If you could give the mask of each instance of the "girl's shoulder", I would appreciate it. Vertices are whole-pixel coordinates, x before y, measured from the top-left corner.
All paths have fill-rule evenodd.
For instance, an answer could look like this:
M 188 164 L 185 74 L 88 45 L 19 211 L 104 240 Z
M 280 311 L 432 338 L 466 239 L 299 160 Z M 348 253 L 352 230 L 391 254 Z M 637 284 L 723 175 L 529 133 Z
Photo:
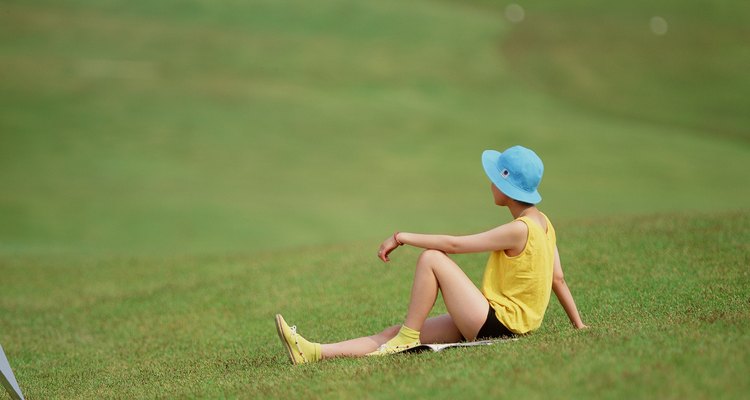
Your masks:
M 544 232 L 547 233 L 551 227 L 551 223 L 546 215 L 540 211 L 535 212 L 515 220 L 513 222 L 525 219 L 530 222 L 535 224 L 538 227 Z

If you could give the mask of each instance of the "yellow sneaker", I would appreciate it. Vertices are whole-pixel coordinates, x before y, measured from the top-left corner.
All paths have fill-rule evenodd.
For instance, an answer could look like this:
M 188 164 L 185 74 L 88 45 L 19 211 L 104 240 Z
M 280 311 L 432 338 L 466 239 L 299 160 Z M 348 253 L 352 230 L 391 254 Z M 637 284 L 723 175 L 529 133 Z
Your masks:
M 321 359 L 320 344 L 310 342 L 297 333 L 296 326 L 289 327 L 281 315 L 275 315 L 277 332 L 291 362 L 294 365 L 318 361 Z
M 365 355 L 369 356 L 376 356 L 387 355 L 405 352 L 411 349 L 421 346 L 421 343 L 418 339 L 416 342 L 408 343 L 409 344 L 394 345 L 387 343 L 382 344 L 378 349 Z

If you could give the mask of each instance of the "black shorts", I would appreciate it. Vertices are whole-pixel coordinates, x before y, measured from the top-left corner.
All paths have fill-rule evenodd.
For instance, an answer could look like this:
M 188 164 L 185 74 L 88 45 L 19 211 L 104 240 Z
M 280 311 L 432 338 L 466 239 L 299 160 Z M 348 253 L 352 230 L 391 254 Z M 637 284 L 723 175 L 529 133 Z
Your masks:
M 494 310 L 490 305 L 487 317 L 485 322 L 479 331 L 476 338 L 477 340 L 484 339 L 491 339 L 513 337 L 518 336 L 511 331 L 502 323 L 497 318 Z

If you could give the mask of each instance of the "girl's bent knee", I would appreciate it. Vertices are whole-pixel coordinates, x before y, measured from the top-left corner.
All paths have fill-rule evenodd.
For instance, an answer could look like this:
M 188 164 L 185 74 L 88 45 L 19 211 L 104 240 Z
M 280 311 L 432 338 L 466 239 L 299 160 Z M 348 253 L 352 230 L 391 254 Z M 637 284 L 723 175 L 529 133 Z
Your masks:
M 431 249 L 425 249 L 421 254 L 419 258 L 419 263 L 425 263 L 423 262 L 433 261 L 437 259 L 443 259 L 447 257 L 445 253 L 439 250 Z

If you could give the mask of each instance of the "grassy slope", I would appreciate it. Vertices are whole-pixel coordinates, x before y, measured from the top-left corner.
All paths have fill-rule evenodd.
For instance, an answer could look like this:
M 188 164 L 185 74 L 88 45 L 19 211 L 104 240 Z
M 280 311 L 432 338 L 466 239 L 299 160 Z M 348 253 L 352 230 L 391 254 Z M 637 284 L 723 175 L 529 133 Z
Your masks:
M 372 245 L 338 246 L 230 257 L 124 258 L 61 261 L 43 257 L 0 260 L 5 279 L 15 283 L 5 288 L 0 304 L 4 344 L 28 398 L 138 398 L 225 397 L 230 398 L 289 397 L 401 398 L 405 395 L 429 394 L 441 397 L 503 395 L 515 398 L 581 397 L 740 398 L 750 390 L 750 353 L 746 352 L 750 333 L 748 261 L 750 237 L 750 213 L 711 215 L 675 215 L 557 224 L 567 279 L 591 331 L 574 332 L 554 298 L 542 328 L 532 336 L 496 347 L 380 359 L 339 360 L 295 368 L 288 365 L 272 324 L 273 313 L 281 311 L 310 338 L 329 341 L 365 334 L 398 321 L 404 313 L 416 251 L 408 248 L 396 253 L 392 265 L 380 265 L 372 254 Z M 486 255 L 455 256 L 472 278 L 479 281 Z M 408 379 L 400 374 L 407 369 L 415 374 Z
M 696 125 L 671 123 L 677 111 L 718 127 L 731 123 L 734 131 L 746 128 L 747 95 L 725 110 L 732 118 L 723 118 L 711 108 L 715 98 L 666 81 L 650 66 L 649 57 L 676 42 L 689 51 L 691 38 L 675 27 L 661 44 L 652 43 L 639 53 L 645 40 L 634 13 L 646 18 L 651 9 L 637 3 L 616 8 L 579 4 L 560 11 L 552 2 L 529 8 L 526 22 L 510 27 L 499 11 L 452 2 L 236 2 L 220 6 L 203 2 L 8 1 L 0 14 L 0 185 L 0 252 L 82 251 L 145 252 L 218 252 L 339 242 L 351 238 L 378 237 L 396 227 L 406 230 L 475 230 L 487 228 L 489 192 L 477 158 L 482 149 L 522 143 L 537 149 L 548 165 L 542 190 L 547 208 L 560 218 L 573 219 L 586 215 L 622 214 L 711 208 L 734 209 L 747 206 L 750 187 L 742 184 L 750 165 L 746 141 L 721 139 Z M 731 66 L 747 64 L 741 35 L 714 35 L 705 26 L 721 25 L 735 33 L 730 12 L 705 14 L 699 6 L 692 30 L 700 30 L 715 49 L 727 51 L 717 62 L 731 67 L 713 71 L 714 58 L 695 53 L 665 66 L 671 74 L 721 88 L 734 81 L 738 90 L 721 93 L 745 93 L 747 75 Z M 555 54 L 560 54 L 591 77 L 611 85 L 628 96 L 602 96 L 577 80 Z M 656 81 L 661 102 L 657 107 L 637 90 L 650 90 Z M 610 42 L 589 40 L 595 30 L 619 32 Z M 610 69 L 613 59 L 627 58 L 627 68 Z M 616 74 L 623 73 L 630 91 L 623 91 Z M 528 32 L 538 32 L 542 39 L 529 42 Z M 627 119 L 611 107 L 630 109 Z M 696 106 L 679 108 L 680 100 Z
M 670 0 L 656 2 L 631 2 L 625 5 L 601 2 L 577 8 L 568 3 L 562 9 L 556 4 L 529 5 L 530 19 L 513 30 L 503 45 L 504 52 L 512 66 L 513 72 L 527 81 L 558 96 L 593 109 L 628 118 L 681 127 L 714 138 L 722 137 L 734 140 L 746 147 L 750 144 L 750 115 L 744 111 L 747 107 L 746 97 L 750 90 L 750 78 L 743 72 L 750 61 L 750 54 L 743 38 L 750 34 L 746 21 L 750 13 L 749 3 L 726 1 L 696 1 L 689 4 Z M 648 27 L 652 16 L 661 16 L 670 24 L 665 36 L 654 35 Z

